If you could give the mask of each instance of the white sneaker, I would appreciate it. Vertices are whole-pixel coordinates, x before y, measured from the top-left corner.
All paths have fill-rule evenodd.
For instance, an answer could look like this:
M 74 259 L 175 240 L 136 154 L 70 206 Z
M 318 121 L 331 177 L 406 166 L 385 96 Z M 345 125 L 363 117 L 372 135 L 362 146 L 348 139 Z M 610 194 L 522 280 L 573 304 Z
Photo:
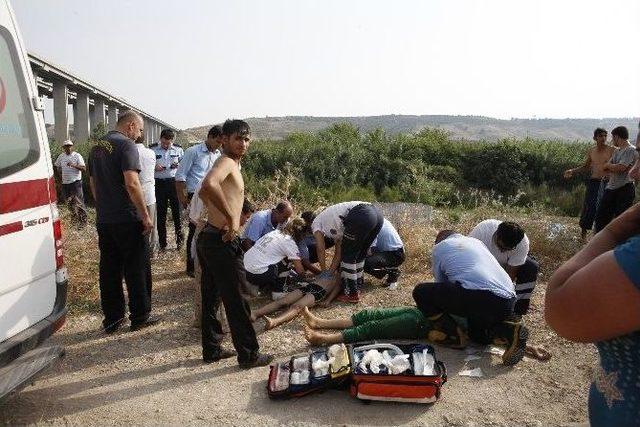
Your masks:
M 272 300 L 275 301 L 282 298 L 286 295 L 286 292 L 272 292 L 271 295 Z
M 393 290 L 397 289 L 398 285 L 398 282 L 392 282 L 387 285 L 387 287 L 389 290 Z

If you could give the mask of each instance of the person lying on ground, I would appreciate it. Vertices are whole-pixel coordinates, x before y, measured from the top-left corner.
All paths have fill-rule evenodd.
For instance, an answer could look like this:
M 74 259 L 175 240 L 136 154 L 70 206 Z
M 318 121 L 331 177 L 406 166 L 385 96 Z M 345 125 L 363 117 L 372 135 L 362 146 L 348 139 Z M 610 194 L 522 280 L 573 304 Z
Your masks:
M 339 286 L 332 275 L 325 273 L 316 277 L 313 281 L 301 282 L 301 287 L 288 293 L 283 297 L 264 306 L 259 308 L 251 313 L 251 318 L 253 322 L 263 316 L 265 320 L 265 330 L 272 329 L 297 317 L 304 307 L 311 307 L 325 299 L 327 295 L 334 286 Z M 266 317 L 267 315 L 281 310 L 286 308 L 286 310 L 278 316 L 273 318 Z
M 316 242 L 318 260 L 321 270 L 327 270 L 331 273 L 340 272 L 341 287 L 334 287 L 326 301 L 331 302 L 342 289 L 342 295 L 337 299 L 343 302 L 358 303 L 360 299 L 360 292 L 364 279 L 364 267 L 366 255 L 369 248 L 382 227 L 383 217 L 379 210 L 369 202 L 351 201 L 336 204 L 328 207 L 318 214 L 312 223 L 312 229 Z M 331 264 L 327 268 L 325 246 L 325 237 L 330 237 L 335 240 L 335 251 Z
M 514 308 L 514 316 L 524 316 L 528 311 L 531 297 L 536 285 L 539 272 L 539 264 L 529 253 L 530 241 L 520 225 L 514 222 L 488 219 L 478 223 L 468 235 L 482 241 L 494 257 L 510 276 L 515 285 L 516 301 Z
M 528 330 L 522 322 L 505 322 L 513 316 L 513 310 L 516 300 L 514 285 L 510 277 L 480 240 L 456 233 L 452 230 L 444 230 L 438 233 L 432 253 L 432 267 L 435 283 L 421 283 L 416 286 L 412 294 L 417 306 L 428 319 L 434 322 L 434 328 L 445 333 L 446 337 L 440 342 L 445 345 L 454 345 L 459 344 L 458 326 L 452 315 L 467 319 L 469 338 L 477 343 L 503 345 L 508 347 L 503 356 L 503 363 L 507 365 L 516 364 L 522 359 L 528 336 Z
M 385 218 L 381 229 L 371 246 L 370 251 L 365 260 L 364 271 L 369 274 L 379 279 L 386 278 L 385 286 L 391 289 L 396 289 L 400 275 L 400 271 L 398 267 L 405 261 L 404 245 L 397 231 L 390 221 Z
M 600 365 L 589 393 L 589 416 L 591 426 L 640 426 L 640 213 L 640 204 L 636 204 L 614 220 L 592 238 L 586 246 L 554 272 L 548 283 L 545 299 L 545 321 L 559 335 L 572 341 L 584 343 L 595 343 L 600 357 Z
M 421 340 L 425 339 L 438 343 L 441 332 L 433 329 L 433 323 L 423 315 L 421 311 L 415 307 L 398 307 L 363 310 L 349 317 L 332 319 L 324 319 L 314 315 L 304 306 L 302 313 L 306 325 L 304 331 L 305 338 L 311 345 L 327 345 L 339 343 L 351 343 L 378 340 Z M 551 358 L 551 354 L 545 349 L 539 346 L 533 346 L 527 345 L 525 351 L 528 356 L 544 361 Z M 340 332 L 330 333 L 321 333 L 315 329 L 331 329 L 340 330 Z M 460 331 L 464 334 L 463 324 L 460 324 Z
M 305 231 L 305 222 L 300 218 L 296 218 L 286 224 L 282 230 L 274 230 L 261 237 L 257 241 L 244 255 L 244 267 L 246 271 L 247 280 L 253 285 L 258 287 L 263 291 L 271 292 L 273 300 L 283 297 L 286 292 L 286 287 L 291 275 L 288 262 L 292 262 L 296 274 L 305 278 L 307 274 L 301 262 L 298 244 L 303 238 Z

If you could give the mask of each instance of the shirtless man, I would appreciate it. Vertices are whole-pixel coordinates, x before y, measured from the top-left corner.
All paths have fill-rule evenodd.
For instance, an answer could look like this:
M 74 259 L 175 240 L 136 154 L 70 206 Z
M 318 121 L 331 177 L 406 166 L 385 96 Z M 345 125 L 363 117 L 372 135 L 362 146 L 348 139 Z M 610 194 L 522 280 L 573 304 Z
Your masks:
M 244 197 L 244 183 L 239 169 L 240 161 L 247 151 L 250 141 L 250 126 L 242 120 L 227 120 L 222 127 L 222 144 L 225 152 L 217 159 L 212 168 L 204 178 L 199 195 L 208 210 L 208 221 L 197 239 L 197 254 L 202 270 L 201 288 L 202 292 L 202 339 L 203 359 L 206 364 L 236 355 L 241 368 L 245 369 L 268 365 L 273 359 L 272 355 L 260 354 L 255 332 L 250 317 L 250 307 L 241 294 L 241 264 L 242 251 L 238 234 Z M 223 336 L 222 326 L 215 315 L 221 299 L 223 302 L 236 352 L 223 349 L 221 343 Z
M 585 162 L 582 166 L 573 169 L 569 169 L 564 172 L 565 179 L 569 179 L 576 173 L 583 172 L 589 170 L 591 175 L 587 182 L 583 207 L 579 224 L 582 230 L 581 237 L 585 239 L 588 231 L 592 229 L 595 218 L 596 211 L 601 199 L 604 188 L 601 189 L 601 185 L 607 174 L 604 170 L 604 164 L 612 157 L 615 148 L 606 144 L 607 132 L 604 128 L 595 129 L 593 138 L 597 145 L 589 150 Z

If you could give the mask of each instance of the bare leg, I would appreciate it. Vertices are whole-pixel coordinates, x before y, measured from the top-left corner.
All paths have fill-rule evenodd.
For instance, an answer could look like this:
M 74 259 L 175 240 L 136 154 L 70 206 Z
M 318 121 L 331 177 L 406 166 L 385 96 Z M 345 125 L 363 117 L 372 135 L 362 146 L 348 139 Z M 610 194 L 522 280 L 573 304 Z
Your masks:
M 304 335 L 306 339 L 309 343 L 313 345 L 332 344 L 341 343 L 344 341 L 342 333 L 330 333 L 332 334 L 322 333 L 318 332 L 312 329 L 305 325 L 304 330 Z
M 307 307 L 304 307 L 302 314 L 304 317 L 306 323 L 310 328 L 315 329 L 345 329 L 354 326 L 351 318 L 325 319 L 319 317 L 312 314 Z
M 282 314 L 276 317 L 272 318 L 265 316 L 264 317 L 266 321 L 265 329 L 268 330 L 276 327 L 293 319 L 298 316 L 303 308 L 307 306 L 315 304 L 315 299 L 313 295 L 307 294 L 301 298 L 290 308 Z M 302 292 L 298 290 L 294 291 L 302 294 Z
M 283 297 L 277 300 L 267 304 L 263 306 L 252 312 L 251 316 L 251 320 L 254 321 L 260 317 L 277 311 L 284 307 L 294 304 L 297 301 L 301 299 L 304 295 L 300 290 L 296 290 L 289 293 Z

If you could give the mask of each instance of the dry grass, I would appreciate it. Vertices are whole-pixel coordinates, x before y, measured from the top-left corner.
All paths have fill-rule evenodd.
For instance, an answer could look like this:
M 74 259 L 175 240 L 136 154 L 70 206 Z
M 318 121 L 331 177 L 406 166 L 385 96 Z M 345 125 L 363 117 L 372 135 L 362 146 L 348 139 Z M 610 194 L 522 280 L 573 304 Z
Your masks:
M 60 209 L 63 227 L 64 260 L 70 276 L 68 291 L 68 305 L 71 313 L 91 311 L 99 311 L 99 254 L 97 232 L 95 226 L 95 210 L 89 210 L 89 218 L 87 226 L 79 228 L 72 223 L 70 212 L 62 205 Z
M 531 251 L 541 264 L 542 282 L 564 261 L 580 248 L 579 229 L 575 218 L 551 216 L 537 211 L 515 209 L 499 205 L 493 206 L 481 206 L 473 210 L 463 211 L 452 209 L 435 210 L 431 224 L 413 225 L 411 218 L 402 218 L 395 224 L 405 244 L 407 259 L 403 267 L 403 282 L 412 287 L 416 282 L 430 279 L 430 262 L 431 250 L 438 230 L 448 228 L 467 233 L 481 220 L 491 218 L 516 221 L 523 226 L 531 241 Z M 61 207 L 64 235 L 65 262 L 71 278 L 68 297 L 69 306 L 72 312 L 99 311 L 99 302 L 98 267 L 99 255 L 94 211 L 90 210 L 89 223 L 84 229 L 78 229 L 73 225 L 66 209 Z M 163 258 L 180 268 L 183 255 L 169 251 Z M 273 193 L 269 200 L 260 201 L 257 206 L 264 207 L 272 206 L 279 197 L 286 197 L 286 192 Z M 158 265 L 154 265 L 154 272 L 171 273 L 164 270 Z M 172 229 L 168 227 L 168 237 L 171 243 Z M 556 233 L 554 227 L 560 229 Z

